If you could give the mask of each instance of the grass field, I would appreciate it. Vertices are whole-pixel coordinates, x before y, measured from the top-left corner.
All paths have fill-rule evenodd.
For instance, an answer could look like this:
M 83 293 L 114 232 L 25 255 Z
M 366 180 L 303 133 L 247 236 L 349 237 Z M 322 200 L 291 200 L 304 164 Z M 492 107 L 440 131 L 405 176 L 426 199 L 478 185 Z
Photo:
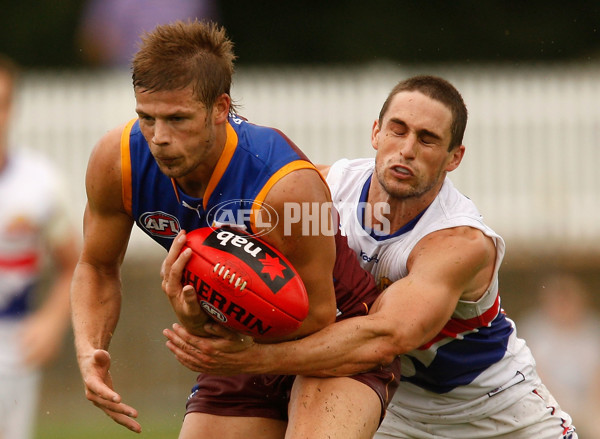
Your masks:
M 142 426 L 142 434 L 136 434 L 117 424 L 85 398 L 82 384 L 65 385 L 70 381 L 76 382 L 80 379 L 72 374 L 60 381 L 57 376 L 48 376 L 37 416 L 37 425 L 35 439 L 169 439 L 178 437 L 185 410 L 185 401 L 189 386 L 167 378 L 166 384 L 157 387 L 138 384 L 135 388 L 124 388 L 124 394 L 129 404 L 140 412 L 137 420 Z M 158 377 L 146 377 L 148 382 L 157 383 Z
M 116 425 L 108 427 L 105 425 L 100 426 L 88 425 L 56 425 L 52 427 L 48 426 L 39 430 L 34 439 L 131 439 L 135 438 L 156 439 L 178 438 L 179 428 L 174 429 L 168 426 L 161 428 L 145 428 L 140 435 L 136 434 Z
M 123 283 L 124 287 L 123 310 L 119 325 L 111 344 L 111 369 L 116 390 L 120 393 L 126 403 L 138 410 L 142 433 L 136 434 L 117 424 L 85 398 L 83 385 L 76 361 L 72 333 L 67 341 L 58 359 L 45 371 L 34 439 L 177 439 L 185 410 L 186 399 L 198 375 L 179 364 L 164 345 L 165 339 L 162 335 L 162 329 L 170 326 L 176 320 L 160 288 L 159 268 L 162 260 L 148 260 L 144 263 L 124 264 Z
M 55 422 L 40 422 L 34 439 L 132 439 L 136 438 L 151 439 L 162 439 L 177 438 L 181 424 L 180 418 L 164 419 L 164 417 L 151 416 L 146 418 L 142 417 L 139 420 L 142 425 L 142 433 L 138 435 L 115 423 L 111 419 L 99 412 L 89 419 L 85 418 L 73 421 Z

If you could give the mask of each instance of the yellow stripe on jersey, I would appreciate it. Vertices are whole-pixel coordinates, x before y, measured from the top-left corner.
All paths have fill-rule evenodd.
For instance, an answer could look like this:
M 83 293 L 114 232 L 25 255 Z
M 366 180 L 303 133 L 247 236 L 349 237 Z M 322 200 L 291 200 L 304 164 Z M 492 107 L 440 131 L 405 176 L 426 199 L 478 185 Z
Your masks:
M 313 164 L 305 160 L 295 160 L 285 165 L 272 175 L 260 191 L 254 201 L 250 217 L 250 222 L 253 233 L 257 233 L 255 224 L 257 215 L 270 189 L 282 178 L 295 170 L 304 169 L 312 169 L 318 172 L 317 173 L 325 183 L 326 187 L 329 188 L 322 175 Z
M 122 198 L 125 211 L 130 215 L 132 215 L 132 185 L 130 143 L 129 144 L 131 130 L 133 125 L 138 119 L 133 119 L 127 123 L 122 133 L 120 145 L 121 151 L 121 165 L 122 187 Z
M 226 125 L 227 138 L 224 149 L 214 169 L 204 194 L 203 199 L 203 208 L 206 209 L 208 201 L 212 193 L 222 177 L 230 163 L 236 149 L 238 142 L 238 138 L 237 134 L 229 122 Z

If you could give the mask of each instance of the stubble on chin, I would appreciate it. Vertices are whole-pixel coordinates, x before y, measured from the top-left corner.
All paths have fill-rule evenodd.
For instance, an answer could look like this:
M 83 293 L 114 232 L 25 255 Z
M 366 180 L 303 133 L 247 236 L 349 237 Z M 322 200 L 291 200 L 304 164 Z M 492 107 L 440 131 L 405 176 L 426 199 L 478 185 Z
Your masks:
M 179 167 L 175 166 L 170 166 L 162 164 L 157 162 L 159 168 L 162 173 L 169 178 L 175 179 L 179 178 L 183 176 L 182 170 Z

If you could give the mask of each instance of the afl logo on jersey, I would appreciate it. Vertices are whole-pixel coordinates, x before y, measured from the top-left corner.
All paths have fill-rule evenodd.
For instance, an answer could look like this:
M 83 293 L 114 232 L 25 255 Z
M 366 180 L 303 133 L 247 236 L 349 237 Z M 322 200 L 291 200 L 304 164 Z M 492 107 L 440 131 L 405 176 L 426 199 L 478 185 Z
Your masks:
M 180 232 L 180 225 L 178 219 L 174 216 L 161 211 L 157 211 L 153 212 L 146 212 L 140 216 L 140 223 L 145 230 L 152 235 L 155 236 L 167 238 L 173 238 Z

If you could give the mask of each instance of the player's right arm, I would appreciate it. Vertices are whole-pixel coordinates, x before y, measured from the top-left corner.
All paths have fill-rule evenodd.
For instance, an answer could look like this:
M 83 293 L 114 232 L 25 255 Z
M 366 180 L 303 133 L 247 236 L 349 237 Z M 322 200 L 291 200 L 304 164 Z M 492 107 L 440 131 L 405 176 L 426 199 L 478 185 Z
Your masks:
M 85 210 L 83 232 L 84 238 L 82 251 L 74 273 L 71 289 L 72 318 L 77 358 L 85 387 L 86 397 L 118 423 L 138 433 L 141 427 L 133 418 L 137 416 L 136 410 L 122 403 L 120 395 L 114 391 L 109 369 L 110 363 L 108 348 L 119 317 L 121 301 L 120 267 L 125 254 L 133 222 L 123 205 L 120 157 L 120 139 L 123 126 L 109 132 L 101 138 L 91 154 L 86 175 L 86 189 L 88 200 Z

